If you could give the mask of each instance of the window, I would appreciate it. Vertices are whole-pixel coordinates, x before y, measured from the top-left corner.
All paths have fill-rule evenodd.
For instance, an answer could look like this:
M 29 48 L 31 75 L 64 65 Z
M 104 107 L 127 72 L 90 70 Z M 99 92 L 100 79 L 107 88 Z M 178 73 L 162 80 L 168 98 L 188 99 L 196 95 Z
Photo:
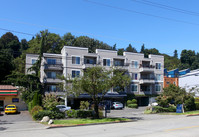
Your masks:
M 114 60 L 114 66 L 124 66 L 124 62 L 121 60 Z
M 156 63 L 156 69 L 161 69 L 161 63 Z
M 169 83 L 171 82 L 166 82 L 167 85 L 171 84 Z
M 12 98 L 12 102 L 19 102 L 19 98 Z
M 132 79 L 134 80 L 138 80 L 138 74 L 136 73 L 132 73 Z
M 103 66 L 110 66 L 110 59 L 103 59 Z
M 56 78 L 56 72 L 47 72 L 47 78 Z
M 47 91 L 49 92 L 53 92 L 51 91 L 56 92 L 57 89 L 56 85 L 50 85 L 48 86 L 47 87 Z
M 47 59 L 47 64 L 54 65 L 56 64 L 56 59 Z
M 176 82 L 173 82 L 174 85 L 176 85 Z
M 138 85 L 134 84 L 132 84 L 131 87 L 131 91 L 133 92 L 137 92 L 138 88 Z
M 134 68 L 138 68 L 138 61 L 132 61 L 132 67 Z
M 72 64 L 80 64 L 80 57 L 72 57 Z
M 159 81 L 161 80 L 161 74 L 156 74 L 156 80 Z
M 157 92 L 161 91 L 161 85 L 160 84 L 156 84 L 155 87 L 155 91 L 159 91 Z
M 32 59 L 32 64 L 35 64 L 37 60 L 36 59 Z
M 72 70 L 72 78 L 79 77 L 80 75 L 80 71 Z

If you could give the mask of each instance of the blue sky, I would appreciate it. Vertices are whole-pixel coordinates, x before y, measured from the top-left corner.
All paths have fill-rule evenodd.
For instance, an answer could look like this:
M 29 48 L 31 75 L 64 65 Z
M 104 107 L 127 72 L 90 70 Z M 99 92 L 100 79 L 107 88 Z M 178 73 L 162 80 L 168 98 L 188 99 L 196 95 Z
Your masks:
M 139 52 L 142 44 L 144 43 L 146 48 L 157 48 L 162 53 L 173 55 L 173 51 L 177 49 L 179 54 L 184 49 L 190 49 L 198 52 L 199 39 L 199 7 L 198 9 L 199 1 L 197 0 L 147 0 L 147 1 L 182 9 L 198 13 L 194 15 L 184 14 L 181 12 L 176 12 L 162 8 L 155 7 L 137 2 L 135 1 L 139 1 L 143 2 L 143 0 L 55 0 L 36 0 L 32 1 L 22 0 L 8 0 L 4 1 L 1 1 L 0 16 L 0 37 L 7 32 L 3 29 L 13 30 L 26 33 L 35 34 L 41 30 L 48 29 L 50 32 L 58 34 L 62 36 L 66 33 L 69 32 L 76 36 L 86 35 L 104 42 L 112 46 L 116 43 L 118 48 L 126 48 L 130 42 Z M 21 39 L 24 38 L 31 40 L 32 36 L 12 32 Z

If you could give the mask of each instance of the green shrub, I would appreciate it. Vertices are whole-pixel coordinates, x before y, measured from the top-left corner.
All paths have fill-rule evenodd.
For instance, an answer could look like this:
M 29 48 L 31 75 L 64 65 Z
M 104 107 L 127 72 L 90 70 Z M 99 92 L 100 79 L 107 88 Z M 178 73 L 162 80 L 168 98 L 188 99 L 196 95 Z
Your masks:
M 71 110 L 66 111 L 66 113 L 69 118 L 73 118 L 77 117 L 77 111 L 73 109 L 69 109 Z
M 185 101 L 184 105 L 185 111 L 191 111 L 196 109 L 195 101 L 194 97 L 190 96 L 189 95 Z
M 76 117 L 81 118 L 93 117 L 93 111 L 91 110 L 77 110 L 76 113 Z
M 155 113 L 169 112 L 175 112 L 176 111 L 176 107 L 174 106 L 164 107 L 158 106 L 154 106 L 153 109 L 153 111 L 157 112 Z
M 128 100 L 127 103 L 127 107 L 129 104 L 133 104 L 132 100 Z
M 196 97 L 195 99 L 195 103 L 198 102 L 199 104 L 199 97 Z
M 195 102 L 196 108 L 196 110 L 199 110 L 199 102 Z
M 59 103 L 56 95 L 54 94 L 49 94 L 45 95 L 45 97 L 43 99 L 43 105 L 45 109 L 53 111 L 58 111 L 58 108 L 55 106 L 59 105 Z
M 33 97 L 32 106 L 33 107 L 38 105 L 39 106 L 43 105 L 42 104 L 42 99 L 41 94 L 39 94 L 36 90 Z
M 99 110 L 99 118 L 104 118 L 103 111 Z
M 139 106 L 136 104 L 129 104 L 128 107 L 131 108 L 137 108 Z
M 87 101 L 81 101 L 80 104 L 80 109 L 83 110 L 88 110 L 89 108 L 89 102 Z
M 43 108 L 40 106 L 34 106 L 32 110 L 31 109 L 31 113 L 33 116 L 37 114 L 38 112 L 43 111 Z
M 132 104 L 137 104 L 137 100 L 136 99 L 132 99 Z
M 30 113 L 33 107 L 32 102 L 31 100 L 28 104 L 28 109 Z
M 41 120 L 44 116 L 49 116 L 50 119 L 60 119 L 65 117 L 65 114 L 61 112 L 56 111 L 44 110 L 43 111 L 39 111 L 38 113 L 33 116 L 33 118 L 37 120 Z
M 176 107 L 174 106 L 169 106 L 168 108 L 168 112 L 176 112 Z

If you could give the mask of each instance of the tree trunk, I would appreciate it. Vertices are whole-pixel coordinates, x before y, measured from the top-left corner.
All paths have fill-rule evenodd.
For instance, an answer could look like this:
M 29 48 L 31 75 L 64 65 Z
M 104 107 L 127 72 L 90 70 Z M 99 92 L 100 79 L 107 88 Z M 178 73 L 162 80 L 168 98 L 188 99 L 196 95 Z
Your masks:
M 95 102 L 94 105 L 94 112 L 95 110 L 94 118 L 99 119 L 99 115 L 98 106 L 98 101 L 93 101 Z

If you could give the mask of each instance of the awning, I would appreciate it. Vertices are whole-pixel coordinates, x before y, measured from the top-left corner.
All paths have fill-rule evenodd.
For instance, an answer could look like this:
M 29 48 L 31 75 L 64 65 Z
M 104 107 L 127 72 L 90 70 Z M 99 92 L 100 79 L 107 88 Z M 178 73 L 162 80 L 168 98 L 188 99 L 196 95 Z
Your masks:
M 18 95 L 17 90 L 0 90 L 0 95 L 3 96 L 17 95 L 17 93 Z

